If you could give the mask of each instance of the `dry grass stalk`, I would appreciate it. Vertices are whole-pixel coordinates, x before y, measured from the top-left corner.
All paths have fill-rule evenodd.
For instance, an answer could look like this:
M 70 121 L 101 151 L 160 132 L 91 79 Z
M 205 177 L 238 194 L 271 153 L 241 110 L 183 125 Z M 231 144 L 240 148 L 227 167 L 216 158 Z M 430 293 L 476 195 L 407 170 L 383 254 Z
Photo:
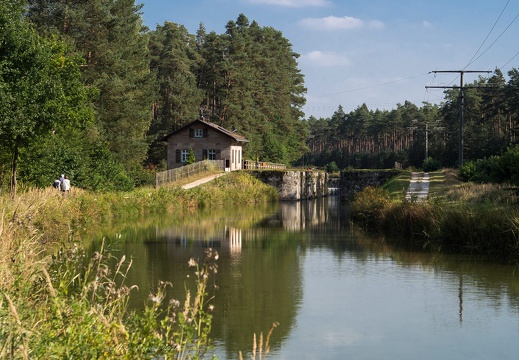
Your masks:
M 263 356 L 267 356 L 270 352 L 270 348 L 269 344 L 271 335 L 272 335 L 273 331 L 279 324 L 278 322 L 274 322 L 271 326 L 267 335 L 265 342 L 264 341 L 263 332 L 260 332 L 259 341 L 257 339 L 256 333 L 253 334 L 253 346 L 251 355 L 251 359 L 254 360 L 256 359 L 256 355 L 258 352 L 258 360 L 262 360 Z M 239 360 L 243 360 L 243 356 L 241 351 L 239 351 Z
M 16 322 L 19 329 L 19 334 L 23 334 L 27 332 L 23 329 L 22 323 L 20 319 L 16 308 L 14 304 L 8 294 L 4 294 L 5 297 L 8 303 L 10 311 L 12 315 Z M 25 343 L 29 340 L 24 336 L 22 337 L 24 344 L 19 345 L 19 349 L 24 359 L 28 359 L 27 347 Z

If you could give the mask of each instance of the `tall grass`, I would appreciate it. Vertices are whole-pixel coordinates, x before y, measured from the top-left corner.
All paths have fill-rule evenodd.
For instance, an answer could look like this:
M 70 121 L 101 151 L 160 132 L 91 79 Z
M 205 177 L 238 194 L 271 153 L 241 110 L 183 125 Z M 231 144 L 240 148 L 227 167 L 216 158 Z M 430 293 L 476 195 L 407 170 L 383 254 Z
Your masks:
M 180 212 L 205 206 L 215 206 L 222 203 L 263 202 L 275 199 L 275 191 L 244 174 L 230 174 L 215 183 L 184 191 L 177 187 L 156 189 L 148 188 L 126 193 L 88 193 L 74 188 L 70 196 L 64 197 L 54 189 L 30 189 L 20 193 L 15 202 L 9 196 L 0 196 L 0 345 L 0 359 L 57 358 L 133 359 L 150 358 L 202 358 L 212 347 L 208 336 L 211 326 L 211 290 L 208 279 L 216 269 L 217 253 L 209 250 L 205 259 L 192 259 L 189 265 L 195 267 L 195 293 L 178 294 L 180 299 L 164 304 L 165 294 L 170 284 L 160 282 L 157 292 L 150 295 L 148 304 L 142 312 L 128 312 L 127 305 L 134 287 L 124 281 L 133 261 L 121 257 L 115 268 L 110 267 L 112 254 L 104 247 L 90 259 L 85 259 L 86 253 L 75 242 L 77 229 L 91 227 L 123 217 L 128 220 L 143 214 Z
M 428 202 L 417 202 L 395 199 L 384 189 L 369 188 L 357 194 L 352 204 L 352 218 L 366 228 L 392 234 L 402 235 L 414 243 L 420 243 L 423 247 L 483 255 L 487 255 L 505 262 L 519 262 L 519 210 L 514 190 L 507 187 L 458 183 L 454 185 L 451 183 L 442 190 L 436 189 L 432 200 Z

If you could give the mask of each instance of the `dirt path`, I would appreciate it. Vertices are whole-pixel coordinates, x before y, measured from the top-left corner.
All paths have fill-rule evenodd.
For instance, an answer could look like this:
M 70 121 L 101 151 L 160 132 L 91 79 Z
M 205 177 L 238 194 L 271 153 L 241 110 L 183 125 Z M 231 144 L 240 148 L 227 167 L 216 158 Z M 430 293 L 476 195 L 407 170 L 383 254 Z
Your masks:
M 211 181 L 216 178 L 227 174 L 225 171 L 224 173 L 220 173 L 212 175 L 202 178 L 190 183 L 186 184 L 182 186 L 182 189 L 189 189 L 200 185 L 207 182 Z
M 409 186 L 407 191 L 406 198 L 409 201 L 413 200 L 420 201 L 426 201 L 428 197 L 429 193 L 429 173 L 425 173 L 413 172 Z

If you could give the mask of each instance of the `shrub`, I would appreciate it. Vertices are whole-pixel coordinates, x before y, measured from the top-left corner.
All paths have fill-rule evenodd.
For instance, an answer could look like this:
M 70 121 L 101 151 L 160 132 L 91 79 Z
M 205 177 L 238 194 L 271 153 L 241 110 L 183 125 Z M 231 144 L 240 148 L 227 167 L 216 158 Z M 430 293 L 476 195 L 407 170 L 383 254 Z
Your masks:
M 485 159 L 479 159 L 475 161 L 470 161 L 461 166 L 459 171 L 460 177 L 463 181 L 467 181 L 483 183 L 500 183 L 505 181 L 510 177 L 506 175 L 501 158 L 497 156 L 493 156 Z
M 425 159 L 422 165 L 422 170 L 425 172 L 431 172 L 439 170 L 441 167 L 441 162 L 438 160 L 428 157 L 429 158 Z
M 474 162 L 472 161 L 468 161 L 463 164 L 459 169 L 459 175 L 460 179 L 466 182 L 473 181 L 476 177 L 477 173 L 476 170 L 476 166 Z
M 368 187 L 355 194 L 351 209 L 353 219 L 361 222 L 365 226 L 378 226 L 381 224 L 383 211 L 391 202 L 389 193 L 384 189 L 376 187 Z
M 515 185 L 519 185 L 519 145 L 510 148 L 502 155 L 500 159 L 501 171 L 504 177 Z
M 196 160 L 194 152 L 192 148 L 190 148 L 188 154 L 188 156 L 186 160 L 186 164 L 188 165 L 192 164 L 196 162 Z
M 326 165 L 326 172 L 329 173 L 333 173 L 341 171 L 335 162 L 336 161 L 332 161 L 332 162 Z

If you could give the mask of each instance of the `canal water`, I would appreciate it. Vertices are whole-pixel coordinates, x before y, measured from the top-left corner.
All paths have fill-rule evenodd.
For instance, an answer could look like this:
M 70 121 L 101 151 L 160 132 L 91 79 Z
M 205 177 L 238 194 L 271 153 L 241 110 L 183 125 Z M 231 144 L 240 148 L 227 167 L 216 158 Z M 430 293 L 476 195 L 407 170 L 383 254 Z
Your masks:
M 99 247 L 102 237 L 119 255 L 133 258 L 133 264 L 125 284 L 137 284 L 140 290 L 134 294 L 131 306 L 140 307 L 161 280 L 173 283 L 171 297 L 181 298 L 185 287 L 194 281 L 193 269 L 188 267 L 189 258 L 202 259 L 205 250 L 210 247 L 219 251 L 218 272 L 213 279 L 218 287 L 212 301 L 215 307 L 212 334 L 216 346 L 214 352 L 220 359 L 238 359 L 239 352 L 250 359 L 254 334 L 267 334 L 273 322 L 279 323 L 271 335 L 269 359 L 443 359 L 517 359 L 519 351 L 519 275 L 517 267 L 465 256 L 431 253 L 399 246 L 397 241 L 367 234 L 350 224 L 347 207 L 339 203 L 337 197 L 312 201 L 211 209 L 180 218 L 172 215 L 158 219 L 149 219 L 104 231 L 92 241 L 93 247 Z

